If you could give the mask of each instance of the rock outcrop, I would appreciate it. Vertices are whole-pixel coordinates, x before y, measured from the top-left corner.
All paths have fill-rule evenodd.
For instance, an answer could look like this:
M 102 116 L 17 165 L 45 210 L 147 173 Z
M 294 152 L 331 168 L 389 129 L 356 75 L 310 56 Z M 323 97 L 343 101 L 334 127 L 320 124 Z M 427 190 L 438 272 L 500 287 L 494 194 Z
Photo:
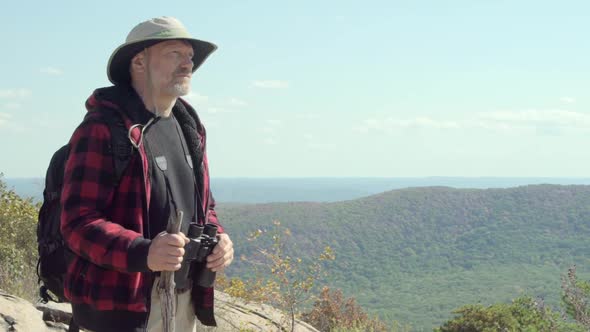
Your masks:
M 71 317 L 71 310 L 69 305 L 63 303 L 33 304 L 23 299 L 10 295 L 0 289 L 0 332 L 44 332 L 67 331 L 67 324 Z M 234 298 L 220 291 L 216 291 L 216 316 L 219 327 L 213 328 L 198 327 L 196 331 L 290 331 L 287 327 L 290 321 L 288 317 L 278 310 L 268 305 L 246 302 L 240 299 Z M 295 321 L 295 332 L 318 332 L 315 328 L 301 321 Z
M 56 323 L 51 322 L 47 325 L 43 319 L 43 312 L 36 309 L 30 302 L 6 293 L 0 290 L 0 331 L 29 332 L 44 332 L 67 331 L 67 325 Z

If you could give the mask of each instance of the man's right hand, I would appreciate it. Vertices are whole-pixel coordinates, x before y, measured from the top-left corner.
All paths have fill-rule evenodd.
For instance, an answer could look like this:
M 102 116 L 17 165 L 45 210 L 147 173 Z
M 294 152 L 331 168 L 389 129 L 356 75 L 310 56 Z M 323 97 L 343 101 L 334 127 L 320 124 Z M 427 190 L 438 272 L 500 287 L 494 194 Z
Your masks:
M 151 242 L 148 253 L 147 262 L 148 268 L 153 271 L 175 271 L 180 269 L 184 253 L 184 245 L 190 241 L 183 233 L 171 234 L 164 231 L 157 235 Z

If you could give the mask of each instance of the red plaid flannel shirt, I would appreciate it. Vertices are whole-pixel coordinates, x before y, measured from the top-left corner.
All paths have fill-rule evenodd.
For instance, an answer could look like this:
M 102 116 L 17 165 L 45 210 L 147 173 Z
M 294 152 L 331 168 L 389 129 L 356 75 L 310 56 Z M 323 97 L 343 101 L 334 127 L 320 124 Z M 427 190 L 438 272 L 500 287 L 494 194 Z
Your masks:
M 66 297 L 73 303 L 81 303 L 90 305 L 98 310 L 119 310 L 146 312 L 154 274 L 147 268 L 147 254 L 151 241 L 144 237 L 150 198 L 150 187 L 147 156 L 142 144 L 138 153 L 134 153 L 118 185 L 113 186 L 114 170 L 110 148 L 111 140 L 109 128 L 98 120 L 81 124 L 70 139 L 70 152 L 65 169 L 62 202 L 61 229 L 64 239 L 76 256 L 69 266 L 64 287 Z M 219 231 L 223 232 L 216 215 L 209 185 L 208 163 L 205 153 L 205 131 L 200 134 L 203 157 L 203 192 L 207 193 L 202 203 L 209 222 L 219 226 Z M 213 289 L 201 289 L 200 307 L 213 310 Z M 93 96 L 88 100 L 89 110 L 99 107 L 119 108 L 115 103 L 105 100 L 99 100 Z M 131 133 L 136 142 L 140 133 L 137 128 Z M 186 102 L 182 101 L 190 112 L 195 112 Z M 130 119 L 125 119 L 127 129 L 131 126 Z M 102 116 L 97 110 L 91 116 Z

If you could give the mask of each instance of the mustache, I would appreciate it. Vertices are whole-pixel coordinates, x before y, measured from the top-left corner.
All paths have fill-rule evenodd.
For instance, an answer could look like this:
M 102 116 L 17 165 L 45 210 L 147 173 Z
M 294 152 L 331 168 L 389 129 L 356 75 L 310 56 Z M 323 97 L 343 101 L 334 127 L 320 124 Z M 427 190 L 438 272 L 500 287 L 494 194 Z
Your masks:
M 189 69 L 183 69 L 181 68 L 177 70 L 172 74 L 175 75 L 188 75 L 192 73 L 193 72 Z

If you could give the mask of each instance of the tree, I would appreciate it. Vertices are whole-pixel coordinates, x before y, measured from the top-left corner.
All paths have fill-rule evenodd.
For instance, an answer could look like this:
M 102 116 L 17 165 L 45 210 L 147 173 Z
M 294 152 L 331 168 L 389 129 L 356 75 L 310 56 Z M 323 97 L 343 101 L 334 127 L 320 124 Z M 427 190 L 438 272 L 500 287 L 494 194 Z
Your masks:
M 454 312 L 457 316 L 436 329 L 437 332 L 485 332 L 508 331 L 539 332 L 543 331 L 560 332 L 582 332 L 586 330 L 579 325 L 565 322 L 558 313 L 552 312 L 550 308 L 546 307 L 542 301 L 538 301 L 526 296 L 515 299 L 511 304 L 497 304 L 487 307 L 480 305 L 468 305 L 460 308 Z
M 304 304 L 308 302 L 312 295 L 312 290 L 317 281 L 323 276 L 323 263 L 334 260 L 335 256 L 330 247 L 326 246 L 322 252 L 308 261 L 304 261 L 300 258 L 291 256 L 288 252 L 296 252 L 295 245 L 287 242 L 292 235 L 289 229 L 283 229 L 279 221 L 274 221 L 272 231 L 258 230 L 250 235 L 250 241 L 256 241 L 270 237 L 271 243 L 269 247 L 262 245 L 258 247 L 256 257 L 245 258 L 248 262 L 252 263 L 259 269 L 264 269 L 268 273 L 258 273 L 257 281 L 251 282 L 251 286 L 245 286 L 255 294 L 265 293 L 266 302 L 287 312 L 290 321 L 286 324 L 293 332 L 295 325 L 295 319 L 299 314 Z M 234 292 L 240 289 L 238 280 L 234 280 Z M 228 294 L 232 294 L 231 288 Z
M 31 198 L 26 199 L 19 196 L 5 184 L 0 172 L 0 288 L 12 294 L 34 301 L 37 295 L 36 274 L 37 251 L 36 232 L 38 204 L 34 204 Z
M 319 297 L 315 302 L 311 311 L 303 314 L 302 319 L 323 332 L 329 332 L 338 329 L 353 329 L 361 331 L 386 332 L 389 331 L 388 327 L 377 318 L 371 318 L 356 302 L 354 298 L 345 299 L 340 290 L 333 290 L 324 286 Z
M 562 301 L 564 302 L 568 315 L 587 328 L 590 329 L 590 281 L 578 281 L 576 275 L 576 267 L 575 265 L 568 269 L 567 276 L 562 276 Z

